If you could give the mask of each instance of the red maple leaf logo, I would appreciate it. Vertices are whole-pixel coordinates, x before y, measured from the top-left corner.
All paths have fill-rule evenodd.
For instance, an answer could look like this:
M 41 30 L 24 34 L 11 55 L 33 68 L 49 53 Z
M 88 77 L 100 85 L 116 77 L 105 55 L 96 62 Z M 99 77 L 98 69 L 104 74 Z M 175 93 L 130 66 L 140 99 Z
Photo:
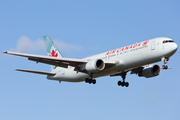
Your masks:
M 150 40 L 146 41 L 143 43 L 143 46 L 146 46 L 149 41 Z
M 53 57 L 57 57 L 58 55 L 58 51 L 56 54 L 54 50 L 52 50 L 51 55 L 48 56 Z

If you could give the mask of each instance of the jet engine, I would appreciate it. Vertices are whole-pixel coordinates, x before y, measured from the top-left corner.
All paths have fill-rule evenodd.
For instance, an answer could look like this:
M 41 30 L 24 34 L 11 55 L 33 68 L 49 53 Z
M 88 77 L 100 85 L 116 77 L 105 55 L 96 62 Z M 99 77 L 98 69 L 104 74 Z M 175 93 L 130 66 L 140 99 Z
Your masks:
M 161 70 L 160 66 L 158 65 L 152 65 L 147 67 L 146 67 L 137 75 L 140 77 L 144 77 L 148 78 L 158 76 L 160 74 Z
M 89 61 L 85 66 L 86 71 L 91 72 L 97 72 L 101 71 L 105 68 L 105 64 L 103 60 L 99 59 L 97 59 L 95 60 Z

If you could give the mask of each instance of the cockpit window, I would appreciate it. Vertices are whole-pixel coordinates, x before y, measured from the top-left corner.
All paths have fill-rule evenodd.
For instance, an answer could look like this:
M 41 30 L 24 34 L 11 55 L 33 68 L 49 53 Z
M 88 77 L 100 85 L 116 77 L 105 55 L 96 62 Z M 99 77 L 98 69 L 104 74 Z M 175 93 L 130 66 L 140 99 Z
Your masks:
M 174 42 L 173 40 L 164 40 L 163 43 L 167 43 Z

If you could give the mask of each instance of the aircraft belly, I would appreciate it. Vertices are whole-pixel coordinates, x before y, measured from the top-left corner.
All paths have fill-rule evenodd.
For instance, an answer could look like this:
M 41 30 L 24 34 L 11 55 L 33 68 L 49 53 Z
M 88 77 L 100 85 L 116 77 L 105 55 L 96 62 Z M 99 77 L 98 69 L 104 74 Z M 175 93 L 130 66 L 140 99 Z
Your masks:
M 55 75 L 53 76 L 47 76 L 47 79 L 60 81 L 73 82 L 80 82 L 86 80 L 84 79 L 88 77 L 88 74 L 83 73 L 75 71 L 72 69 L 64 69 L 62 70 Z

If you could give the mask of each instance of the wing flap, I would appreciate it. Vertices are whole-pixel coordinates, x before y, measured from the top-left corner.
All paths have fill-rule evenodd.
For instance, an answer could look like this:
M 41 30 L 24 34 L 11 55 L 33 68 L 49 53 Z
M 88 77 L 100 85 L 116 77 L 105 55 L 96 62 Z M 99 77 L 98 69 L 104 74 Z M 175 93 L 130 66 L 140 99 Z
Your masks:
M 38 63 L 39 62 L 46 64 L 57 66 L 65 68 L 68 68 L 68 64 L 65 64 L 62 62 L 55 61 L 44 59 L 35 58 L 29 57 L 28 60 L 34 61 Z
M 47 72 L 39 71 L 28 70 L 18 69 L 14 69 L 17 71 L 26 72 L 38 74 L 47 75 L 56 75 L 56 73 Z

